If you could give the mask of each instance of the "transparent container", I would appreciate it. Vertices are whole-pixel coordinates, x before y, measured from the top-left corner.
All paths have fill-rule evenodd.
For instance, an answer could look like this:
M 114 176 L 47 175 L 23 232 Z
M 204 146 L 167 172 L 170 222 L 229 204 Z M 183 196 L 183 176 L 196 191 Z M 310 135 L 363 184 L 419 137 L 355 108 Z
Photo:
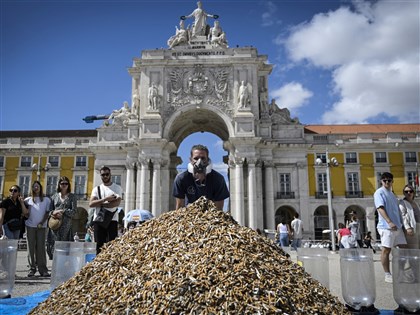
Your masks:
M 313 278 L 317 280 L 323 285 L 327 288 L 329 288 L 329 270 L 328 253 L 328 249 L 322 248 L 297 248 L 297 262 L 299 265 L 304 267 L 305 271 L 309 273 Z
M 341 281 L 342 295 L 345 302 L 355 310 L 360 310 L 362 307 L 367 308 L 373 306 L 376 296 L 375 275 L 373 257 L 373 253 L 372 249 L 354 248 L 348 249 L 339 249 L 340 257 Z
M 18 240 L 10 239 L 6 239 L 4 240 L 0 240 L 0 298 L 4 298 L 10 296 L 14 286 L 15 281 L 15 277 L 17 257 Z
M 393 291 L 394 299 L 399 306 L 410 312 L 416 312 L 420 310 L 420 249 L 412 249 L 392 248 L 392 261 L 393 283 Z
M 92 242 L 71 242 L 57 241 L 55 244 L 55 248 L 53 258 L 52 270 L 50 288 L 52 290 L 72 277 L 96 256 L 96 243 Z

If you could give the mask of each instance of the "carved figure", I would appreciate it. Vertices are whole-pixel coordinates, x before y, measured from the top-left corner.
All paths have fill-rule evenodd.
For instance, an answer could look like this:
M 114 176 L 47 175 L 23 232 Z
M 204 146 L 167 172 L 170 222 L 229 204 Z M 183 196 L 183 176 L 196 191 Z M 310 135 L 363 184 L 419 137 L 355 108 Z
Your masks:
M 210 30 L 210 32 L 208 38 L 211 44 L 225 48 L 229 47 L 227 45 L 226 36 L 219 24 L 219 21 L 214 21 L 214 25 Z
M 133 93 L 132 100 L 132 106 L 131 111 L 134 116 L 138 117 L 140 113 L 140 99 L 138 91 L 138 89 L 136 88 Z
M 207 22 L 207 17 L 210 17 L 215 19 L 219 18 L 217 17 L 219 16 L 206 13 L 202 8 L 202 4 L 200 0 L 197 3 L 197 9 L 196 9 L 190 14 L 186 16 L 181 16 L 181 19 L 184 20 L 188 18 L 194 17 L 194 22 L 192 28 L 192 37 L 200 36 L 204 36 L 207 35 L 206 32 L 208 27 Z
M 131 112 L 129 105 L 130 104 L 126 101 L 125 101 L 122 108 L 118 110 L 114 110 L 111 114 L 108 119 L 108 121 L 109 123 L 112 119 L 114 124 L 124 125 L 128 122 Z
M 272 99 L 270 106 L 269 112 L 271 117 L 273 121 L 278 122 L 282 122 L 299 124 L 299 122 L 298 118 L 294 118 L 292 119 L 290 115 L 290 111 L 286 108 L 279 108 L 277 104 L 275 103 L 275 99 Z
M 167 43 L 170 48 L 172 48 L 181 44 L 189 42 L 188 41 L 188 30 L 185 29 L 184 22 L 185 21 L 181 20 L 179 26 L 180 26 L 179 30 L 175 25 L 176 30 L 176 34 L 169 38 Z
M 238 100 L 239 108 L 245 108 L 247 105 L 249 101 L 249 95 L 248 88 L 244 81 L 241 81 L 241 86 L 239 87 L 238 96 Z
M 149 104 L 148 109 L 157 110 L 158 108 L 158 103 L 159 99 L 158 90 L 154 82 L 148 89 L 148 98 Z
M 267 98 L 268 100 L 268 92 L 266 88 L 264 87 L 262 87 L 260 91 L 259 100 L 260 108 L 260 112 L 264 113 L 265 112 L 269 113 L 268 103 Z

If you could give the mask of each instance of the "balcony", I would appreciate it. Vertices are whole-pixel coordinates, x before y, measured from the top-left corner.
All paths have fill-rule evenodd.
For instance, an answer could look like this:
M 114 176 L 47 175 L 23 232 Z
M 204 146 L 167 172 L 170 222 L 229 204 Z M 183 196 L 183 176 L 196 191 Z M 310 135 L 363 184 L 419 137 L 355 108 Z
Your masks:
M 328 196 L 327 192 L 316 192 L 315 194 L 315 198 L 318 199 L 327 199 L 328 197 Z M 333 198 L 333 192 L 331 192 L 331 198 Z
M 277 192 L 277 199 L 295 199 L 295 193 L 293 192 Z
M 362 198 L 364 197 L 363 192 L 364 191 L 346 191 L 345 195 L 347 199 L 348 198 Z

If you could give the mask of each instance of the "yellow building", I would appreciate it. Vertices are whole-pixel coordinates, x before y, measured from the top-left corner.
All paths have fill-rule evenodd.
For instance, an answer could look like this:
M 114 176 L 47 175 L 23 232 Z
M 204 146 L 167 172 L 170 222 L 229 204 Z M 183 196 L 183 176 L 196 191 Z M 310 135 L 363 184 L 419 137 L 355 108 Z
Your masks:
M 394 192 L 401 198 L 403 186 L 409 182 L 419 192 L 416 180 L 420 155 L 420 124 L 389 124 L 387 125 L 310 125 L 304 126 L 303 144 L 300 138 L 296 144 L 289 143 L 283 148 L 276 148 L 284 157 L 287 151 L 294 150 L 294 156 L 306 156 L 306 161 L 291 161 L 281 162 L 281 158 L 273 158 L 273 200 L 275 212 L 275 224 L 285 217 L 289 222 L 295 212 L 300 213 L 305 227 L 305 237 L 315 239 L 328 238 L 322 232 L 329 228 L 328 185 L 327 173 L 330 172 L 330 180 L 334 226 L 349 219 L 350 212 L 356 212 L 362 224 L 362 232 L 369 230 L 375 234 L 375 219 L 376 213 L 373 203 L 373 194 L 380 185 L 380 174 L 386 171 L 394 174 Z M 71 179 L 72 191 L 77 195 L 79 210 L 74 222 L 74 231 L 83 231 L 90 194 L 97 180 L 98 162 L 95 154 L 105 155 L 107 150 L 102 143 L 99 147 L 99 132 L 95 130 L 52 130 L 48 131 L 0 131 L 0 186 L 1 198 L 8 196 L 8 190 L 13 183 L 20 185 L 25 196 L 29 194 L 32 181 L 39 179 L 46 195 L 52 195 L 56 189 L 59 176 L 66 176 Z M 125 192 L 128 177 L 138 177 L 134 174 L 128 175 L 127 161 L 120 161 L 120 165 L 113 165 L 113 181 L 122 186 Z M 265 212 L 261 211 L 259 215 L 260 228 L 271 229 L 270 218 L 265 218 Z M 257 163 L 264 170 L 269 164 L 262 158 Z M 263 205 L 267 204 L 268 200 L 263 200 Z

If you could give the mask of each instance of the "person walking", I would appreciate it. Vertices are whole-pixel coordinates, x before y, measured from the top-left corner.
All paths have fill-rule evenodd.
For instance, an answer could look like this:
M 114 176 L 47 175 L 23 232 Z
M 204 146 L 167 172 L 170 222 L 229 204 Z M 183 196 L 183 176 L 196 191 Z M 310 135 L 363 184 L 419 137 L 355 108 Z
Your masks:
M 339 223 L 338 226 L 339 228 L 337 232 L 337 239 L 339 244 L 339 248 L 350 248 L 349 241 L 349 237 L 351 234 L 350 230 L 342 223 Z
M 405 185 L 403 190 L 404 198 L 400 200 L 399 207 L 402 217 L 404 226 L 404 233 L 406 238 L 407 244 L 407 248 L 420 249 L 420 208 L 418 203 L 414 199 L 414 188 L 410 185 Z
M 381 238 L 382 251 L 381 252 L 381 262 L 385 275 L 385 282 L 392 283 L 393 279 L 390 270 L 390 260 L 389 258 L 392 248 L 399 245 L 406 244 L 406 242 L 402 228 L 403 225 L 399 208 L 399 202 L 392 190 L 393 180 L 393 175 L 388 172 L 384 172 L 381 176 L 381 180 L 382 186 L 375 191 L 374 196 L 374 203 L 378 213 L 378 220 L 377 229 Z
M 372 246 L 372 238 L 371 233 L 372 232 L 368 231 L 364 238 L 364 243 L 366 247 L 366 248 L 370 248 L 372 249 L 374 254 L 376 253 L 376 251 Z
M 352 215 L 351 220 L 351 221 L 348 228 L 350 231 L 350 235 L 348 241 L 350 248 L 355 248 L 359 247 L 358 236 L 359 238 L 359 228 L 360 230 L 359 222 L 356 216 L 357 215 Z
M 31 196 L 25 199 L 25 203 L 28 205 L 29 213 L 28 219 L 25 221 L 27 232 L 27 240 L 28 256 L 29 268 L 28 277 L 33 277 L 38 269 L 39 274 L 43 277 L 50 277 L 47 266 L 46 251 L 46 232 L 47 224 L 46 224 L 49 213 L 51 200 L 43 195 L 43 191 L 41 183 L 39 181 L 35 181 L 32 186 L 32 191 Z
M 292 220 L 291 225 L 292 230 L 293 234 L 292 247 L 296 252 L 298 247 L 300 249 L 303 236 L 303 230 L 304 232 L 303 224 L 302 220 L 299 219 L 299 214 L 296 212 L 294 215 L 294 220 Z
M 199 144 L 193 146 L 190 153 L 190 162 L 188 165 L 188 170 L 177 175 L 174 181 L 173 190 L 173 195 L 176 200 L 176 209 L 183 207 L 188 203 L 192 203 L 203 196 L 214 202 L 217 209 L 223 210 L 224 200 L 229 197 L 229 192 L 224 177 L 218 172 L 212 169 L 212 165 L 208 149 L 206 146 Z
M 279 236 L 279 245 L 282 247 L 289 247 L 289 236 L 291 233 L 289 226 L 284 219 L 278 224 L 277 228 L 277 232 Z
M 49 252 L 48 254 L 51 259 L 53 257 L 54 247 L 55 241 L 73 241 L 72 224 L 72 219 L 77 211 L 77 199 L 75 195 L 71 191 L 71 187 L 70 180 L 65 176 L 59 178 L 56 193 L 52 196 L 51 200 L 50 217 L 62 221 L 58 229 L 54 230 L 50 228 L 48 233 L 51 233 L 51 237 L 48 237 L 48 243 L 47 247 Z
M 5 235 L 9 239 L 19 239 L 20 233 L 23 223 L 23 217 L 27 217 L 29 212 L 24 202 L 24 198 L 20 194 L 21 190 L 18 185 L 12 185 L 9 191 L 10 195 L 5 199 L 1 201 L 0 206 L 0 236 Z
M 121 186 L 118 185 L 112 182 L 111 177 L 111 172 L 110 167 L 104 166 L 100 170 L 100 175 L 102 180 L 102 184 L 93 188 L 89 205 L 90 207 L 95 209 L 93 220 L 94 238 L 96 242 L 96 253 L 99 254 L 102 246 L 106 243 L 115 239 L 118 235 L 118 213 L 117 208 L 120 204 L 122 198 L 121 197 L 123 192 Z M 99 222 L 95 222 L 95 221 L 102 206 L 106 212 L 107 211 L 114 212 L 113 218 L 107 227 L 102 226 Z

